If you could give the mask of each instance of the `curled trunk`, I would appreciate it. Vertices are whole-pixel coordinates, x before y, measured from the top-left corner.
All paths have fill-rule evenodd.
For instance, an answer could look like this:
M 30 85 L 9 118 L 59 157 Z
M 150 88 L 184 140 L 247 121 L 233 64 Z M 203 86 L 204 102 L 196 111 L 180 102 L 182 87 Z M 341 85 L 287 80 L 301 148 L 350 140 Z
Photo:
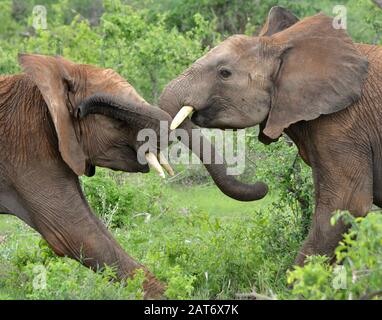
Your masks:
M 130 102 L 124 101 L 116 97 L 109 94 L 96 94 L 89 97 L 82 102 L 77 109 L 77 115 L 79 118 L 83 118 L 90 114 L 100 114 L 120 120 L 134 126 L 138 129 L 151 128 L 159 134 L 160 132 L 160 121 L 164 121 L 168 123 L 171 121 L 171 117 L 165 112 L 157 107 L 141 104 L 140 105 Z
M 192 141 L 195 136 L 193 136 L 193 129 L 198 129 L 188 118 L 178 127 L 187 131 L 189 140 L 187 147 L 191 146 L 191 151 L 197 156 L 198 156 L 208 171 L 215 183 L 223 193 L 232 198 L 241 201 L 249 201 L 258 200 L 264 197 L 268 191 L 267 185 L 261 182 L 257 182 L 254 184 L 245 184 L 235 179 L 234 177 L 227 174 L 227 166 L 221 156 L 217 152 L 215 148 L 208 139 L 198 134 L 198 139 L 200 139 L 200 150 L 194 150 L 192 147 Z M 173 118 L 184 105 L 193 105 L 188 101 L 184 101 L 184 98 L 179 97 L 187 86 L 185 83 L 180 84 L 178 80 L 174 80 L 171 84 L 167 86 L 160 99 L 160 108 L 164 110 L 172 116 Z M 203 147 L 211 149 L 211 159 L 217 159 L 216 163 L 206 164 L 203 158 Z
M 215 183 L 223 193 L 232 198 L 241 201 L 249 201 L 258 200 L 264 197 L 268 191 L 267 185 L 261 182 L 257 182 L 254 184 L 246 184 L 239 181 L 232 176 L 227 174 L 227 168 L 223 158 L 222 157 L 207 138 L 200 134 L 200 150 L 195 150 L 191 149 L 195 155 L 197 155 L 203 163 Z M 188 118 L 181 127 L 186 130 L 187 130 L 189 138 L 189 145 L 192 145 L 192 130 L 197 128 Z M 203 155 L 203 147 L 209 147 L 211 144 L 211 159 L 215 159 L 216 163 L 207 164 L 204 160 Z

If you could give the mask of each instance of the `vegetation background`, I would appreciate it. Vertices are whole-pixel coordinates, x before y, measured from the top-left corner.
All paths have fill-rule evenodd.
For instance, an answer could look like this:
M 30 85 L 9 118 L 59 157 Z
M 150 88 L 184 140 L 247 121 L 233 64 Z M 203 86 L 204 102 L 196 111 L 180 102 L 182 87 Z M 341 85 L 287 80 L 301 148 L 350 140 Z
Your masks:
M 336 251 L 337 264 L 331 266 L 325 257 L 312 257 L 304 268 L 293 268 L 293 260 L 309 228 L 313 206 L 311 171 L 303 163 L 287 137 L 270 146 L 264 146 L 257 141 L 257 128 L 247 130 L 247 164 L 242 179 L 246 181 L 263 180 L 269 184 L 271 192 L 265 199 L 255 203 L 241 203 L 225 197 L 213 184 L 201 165 L 176 165 L 177 176 L 163 181 L 152 174 L 124 174 L 98 169 L 96 177 L 81 179 L 90 204 L 130 254 L 146 265 L 162 280 L 168 284 L 167 297 L 174 299 L 270 298 L 275 299 L 379 299 L 382 288 L 382 216 L 378 213 L 370 213 L 366 219 L 353 219 L 348 213 L 337 213 L 332 220 L 344 219 L 353 226 Z M 372 0 L 234 0 L 0 0 L 0 75 L 20 72 L 16 55 L 20 52 L 62 55 L 77 62 L 113 68 L 123 76 L 150 102 L 156 103 L 164 86 L 195 60 L 226 37 L 236 33 L 255 34 L 260 30 L 270 8 L 275 5 L 283 5 L 301 18 L 322 11 L 332 16 L 334 5 L 344 5 L 347 10 L 348 31 L 356 42 L 382 44 L 382 10 Z M 0 216 L 0 299 L 142 299 L 142 275 L 123 283 L 109 281 L 115 276 L 112 269 L 94 273 L 68 258 L 57 258 L 38 234 L 13 217 Z M 35 30 L 32 26 L 36 4 L 46 7 L 47 30 Z

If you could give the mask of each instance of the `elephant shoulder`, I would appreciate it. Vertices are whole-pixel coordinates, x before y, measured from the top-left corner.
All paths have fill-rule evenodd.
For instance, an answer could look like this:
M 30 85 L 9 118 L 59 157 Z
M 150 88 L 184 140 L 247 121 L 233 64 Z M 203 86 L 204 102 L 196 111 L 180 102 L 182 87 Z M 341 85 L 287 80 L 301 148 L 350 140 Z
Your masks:
M 355 46 L 361 55 L 365 56 L 372 65 L 382 60 L 382 46 L 368 44 L 364 44 L 357 43 Z
M 356 47 L 360 54 L 366 57 L 369 63 L 368 74 L 367 78 L 365 82 L 363 90 L 364 94 L 363 95 L 365 99 L 365 89 L 368 93 L 368 98 L 374 98 L 378 97 L 382 99 L 382 46 L 373 45 L 367 44 L 356 44 Z

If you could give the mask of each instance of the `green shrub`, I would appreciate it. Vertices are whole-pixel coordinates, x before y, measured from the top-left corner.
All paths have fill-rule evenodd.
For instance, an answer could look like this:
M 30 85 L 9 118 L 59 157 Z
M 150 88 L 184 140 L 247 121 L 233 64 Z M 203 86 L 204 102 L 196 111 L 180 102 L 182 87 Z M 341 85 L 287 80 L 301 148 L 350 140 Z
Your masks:
M 336 250 L 336 255 L 337 265 L 330 265 L 326 258 L 320 257 L 313 258 L 302 268 L 297 266 L 294 271 L 290 272 L 288 278 L 289 283 L 294 283 L 291 297 L 301 299 L 361 299 L 382 298 L 382 242 L 381 238 L 382 230 L 382 214 L 373 212 L 363 218 L 353 218 L 349 213 L 341 213 L 336 217 L 345 218 L 345 222 L 350 222 L 352 226 Z
M 126 281 L 119 282 L 115 281 L 115 274 L 113 270 L 109 268 L 100 272 L 94 272 L 83 266 L 76 261 L 68 258 L 61 258 L 55 255 L 44 240 L 34 237 L 32 241 L 18 244 L 17 249 L 7 265 L 6 273 L 4 265 L 0 264 L 0 271 L 3 270 L 4 274 L 0 273 L 0 296 L 22 299 L 71 299 L 143 299 L 143 290 L 144 272 L 138 272 L 134 278 Z
M 86 197 L 94 211 L 100 216 L 107 226 L 112 227 L 120 227 L 124 225 L 131 225 L 136 217 L 141 216 L 146 219 L 150 219 L 153 216 L 159 215 L 168 210 L 170 199 L 164 199 L 161 187 L 162 181 L 157 177 L 152 174 L 135 179 L 127 174 L 111 172 L 105 169 L 97 169 L 97 174 L 93 177 L 89 178 L 85 177 L 81 180 Z
M 170 297 L 221 298 L 234 298 L 236 293 L 250 291 L 254 288 L 259 292 L 267 294 L 273 291 L 284 290 L 286 282 L 285 271 L 291 265 L 300 245 L 301 239 L 298 235 L 298 228 L 290 218 L 290 212 L 281 211 L 275 212 L 271 211 L 254 213 L 252 217 L 224 222 L 217 218 L 210 218 L 205 213 L 196 211 L 183 213 L 170 210 L 165 214 L 133 228 L 127 233 L 119 229 L 116 233 L 117 239 L 124 247 L 128 247 L 131 254 L 150 268 L 164 282 L 171 284 L 169 291 Z M 175 267 L 178 273 L 173 273 Z M 176 294 L 172 291 L 175 286 Z

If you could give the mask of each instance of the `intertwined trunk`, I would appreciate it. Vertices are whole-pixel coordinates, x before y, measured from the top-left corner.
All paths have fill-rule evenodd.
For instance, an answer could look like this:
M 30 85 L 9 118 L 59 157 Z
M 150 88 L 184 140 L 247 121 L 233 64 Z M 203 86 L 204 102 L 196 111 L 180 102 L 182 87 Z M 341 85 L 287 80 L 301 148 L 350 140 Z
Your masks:
M 188 134 L 188 146 L 195 155 L 199 157 L 220 190 L 228 196 L 237 200 L 244 201 L 251 201 L 263 198 L 268 193 L 268 188 L 263 182 L 258 182 L 252 185 L 243 183 L 237 180 L 232 176 L 227 174 L 227 166 L 222 158 L 208 139 L 199 134 L 195 135 L 196 126 L 187 118 L 179 128 L 186 130 Z M 170 116 L 174 117 L 185 104 L 192 106 L 191 100 L 194 96 L 196 100 L 199 96 L 197 91 L 190 95 L 187 89 L 193 87 L 186 74 L 179 78 L 172 81 L 166 88 L 161 96 L 159 105 L 161 109 L 165 110 Z M 210 159 L 203 159 L 204 149 L 211 150 L 211 155 Z M 194 145 L 199 145 L 200 149 L 196 150 L 191 147 Z M 193 139 L 200 139 L 200 143 L 192 143 Z M 216 159 L 214 163 L 210 163 L 205 160 Z

